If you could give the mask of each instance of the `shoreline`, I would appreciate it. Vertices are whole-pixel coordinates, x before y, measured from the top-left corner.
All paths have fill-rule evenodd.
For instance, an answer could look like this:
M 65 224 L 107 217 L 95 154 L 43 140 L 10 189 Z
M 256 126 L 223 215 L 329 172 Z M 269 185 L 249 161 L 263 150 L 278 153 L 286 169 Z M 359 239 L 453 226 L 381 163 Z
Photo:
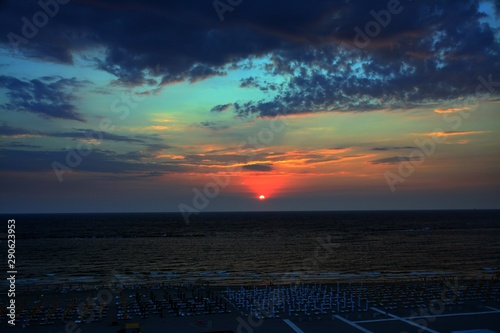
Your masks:
M 131 288 L 135 286 L 172 286 L 181 285 L 198 286 L 223 287 L 232 287 L 262 285 L 287 285 L 300 283 L 309 284 L 354 283 L 382 283 L 401 282 L 427 279 L 431 280 L 435 279 L 454 278 L 500 278 L 500 271 L 496 269 L 492 270 L 483 270 L 475 272 L 438 272 L 386 273 L 381 273 L 377 272 L 365 274 L 348 273 L 330 274 L 326 273 L 323 277 L 321 273 L 312 278 L 310 275 L 300 275 L 295 273 L 269 274 L 263 278 L 246 279 L 242 280 L 222 278 L 203 278 L 183 277 L 168 279 L 150 279 L 148 280 L 137 278 L 133 275 L 114 274 L 110 276 L 107 282 L 101 281 L 97 282 L 84 279 L 88 281 L 72 281 L 53 283 L 48 282 L 46 283 L 18 283 L 24 279 L 17 280 L 16 286 L 18 291 L 23 292 L 30 292 L 58 290 L 75 291 L 89 291 L 109 288 L 116 284 L 120 284 Z M 276 277 L 281 275 L 281 279 Z

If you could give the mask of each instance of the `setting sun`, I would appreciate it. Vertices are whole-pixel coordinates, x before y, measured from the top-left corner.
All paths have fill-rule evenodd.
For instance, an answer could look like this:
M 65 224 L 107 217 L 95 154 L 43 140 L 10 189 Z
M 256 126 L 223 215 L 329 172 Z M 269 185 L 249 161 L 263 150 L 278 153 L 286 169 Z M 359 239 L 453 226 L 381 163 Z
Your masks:
M 267 198 L 263 195 L 260 195 L 259 198 L 261 200 L 263 200 Z

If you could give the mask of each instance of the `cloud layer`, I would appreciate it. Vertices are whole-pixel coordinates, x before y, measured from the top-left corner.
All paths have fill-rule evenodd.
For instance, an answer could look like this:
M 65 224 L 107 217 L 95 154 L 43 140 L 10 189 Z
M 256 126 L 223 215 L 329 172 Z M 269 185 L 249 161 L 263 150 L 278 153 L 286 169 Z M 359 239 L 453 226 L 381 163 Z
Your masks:
M 10 76 L 0 75 L 0 87 L 7 90 L 6 96 L 10 99 L 6 104 L 0 105 L 1 108 L 12 111 L 20 111 L 33 113 L 45 118 L 54 119 L 65 119 L 85 122 L 83 115 L 78 112 L 76 107 L 72 102 L 75 98 L 74 91 L 90 83 L 89 81 L 81 80 L 74 78 L 69 79 L 55 76 L 48 76 L 37 79 L 29 80 L 23 80 Z
M 72 64 L 77 54 L 83 55 L 99 69 L 115 75 L 118 83 L 129 85 L 164 85 L 182 81 L 194 83 L 214 76 L 225 75 L 228 70 L 241 68 L 243 60 L 266 59 L 266 65 L 246 64 L 245 66 L 279 78 L 278 82 L 262 82 L 256 77 L 245 78 L 240 85 L 249 89 L 260 89 L 269 95 L 264 100 L 235 101 L 232 107 L 238 115 L 272 116 L 281 113 L 293 114 L 320 111 L 367 111 L 388 108 L 408 108 L 456 99 L 474 93 L 478 75 L 500 76 L 499 47 L 498 36 L 490 25 L 486 24 L 486 14 L 481 12 L 479 0 L 437 1 L 401 1 L 395 14 L 387 16 L 387 2 L 359 1 L 318 1 L 313 4 L 306 0 L 278 1 L 248 1 L 225 13 L 225 20 L 221 22 L 211 2 L 173 1 L 163 2 L 149 0 L 138 2 L 74 2 L 60 7 L 59 12 L 29 43 L 19 45 L 22 54 L 47 61 Z M 19 95 L 12 93 L 11 106 L 17 109 L 42 114 L 46 116 L 82 120 L 65 96 L 59 96 L 53 104 L 33 102 L 34 94 L 50 84 L 37 82 L 26 83 L 4 80 L 3 85 L 21 87 L 23 96 L 29 95 L 31 102 L 22 103 Z M 20 18 L 41 9 L 34 2 L 29 5 L 16 1 L 8 1 L 4 7 L 0 28 L 20 34 L 22 25 Z M 231 107 L 228 103 L 211 107 L 214 112 L 225 111 Z

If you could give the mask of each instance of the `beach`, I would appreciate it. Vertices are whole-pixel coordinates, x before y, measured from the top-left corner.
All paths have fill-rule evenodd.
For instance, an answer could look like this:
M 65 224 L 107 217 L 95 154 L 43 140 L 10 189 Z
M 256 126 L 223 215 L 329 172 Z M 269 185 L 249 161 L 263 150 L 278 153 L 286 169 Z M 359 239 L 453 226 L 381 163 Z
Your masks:
M 0 331 L 65 333 L 130 331 L 191 333 L 212 332 L 396 332 L 451 332 L 469 329 L 485 329 L 499 333 L 499 269 L 498 212 L 444 212 L 328 212 L 222 213 L 206 214 L 195 224 L 187 226 L 178 223 L 176 214 L 92 214 L 24 216 L 16 226 L 16 266 L 15 297 L 7 296 L 10 285 L 5 279 L 0 298 Z M 15 325 L 10 325 L 9 301 L 15 299 Z
M 406 280 L 396 279 L 357 281 L 339 281 L 321 284 L 299 283 L 281 285 L 211 286 L 196 284 L 137 284 L 127 285 L 117 284 L 106 286 L 49 287 L 20 291 L 16 300 L 16 326 L 7 323 L 5 296 L 0 307 L 2 314 L 1 330 L 29 332 L 118 332 L 127 327 L 139 327 L 141 332 L 269 332 L 447 332 L 469 329 L 488 329 L 492 332 L 499 332 L 500 323 L 500 285 L 497 273 L 477 277 L 429 277 Z

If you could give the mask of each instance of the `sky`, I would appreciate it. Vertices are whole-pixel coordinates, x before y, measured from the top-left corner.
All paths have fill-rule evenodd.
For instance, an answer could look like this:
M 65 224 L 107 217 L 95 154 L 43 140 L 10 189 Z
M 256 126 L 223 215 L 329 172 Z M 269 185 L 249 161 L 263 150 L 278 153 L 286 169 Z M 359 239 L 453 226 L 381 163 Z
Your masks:
M 55 0 L 27 1 L 0 1 L 0 184 L 0 211 L 5 213 L 92 212 L 181 212 L 185 217 L 211 211 L 434 209 L 500 209 L 500 5 L 499 1 L 429 0 L 262 1 L 258 0 L 141 1 Z

